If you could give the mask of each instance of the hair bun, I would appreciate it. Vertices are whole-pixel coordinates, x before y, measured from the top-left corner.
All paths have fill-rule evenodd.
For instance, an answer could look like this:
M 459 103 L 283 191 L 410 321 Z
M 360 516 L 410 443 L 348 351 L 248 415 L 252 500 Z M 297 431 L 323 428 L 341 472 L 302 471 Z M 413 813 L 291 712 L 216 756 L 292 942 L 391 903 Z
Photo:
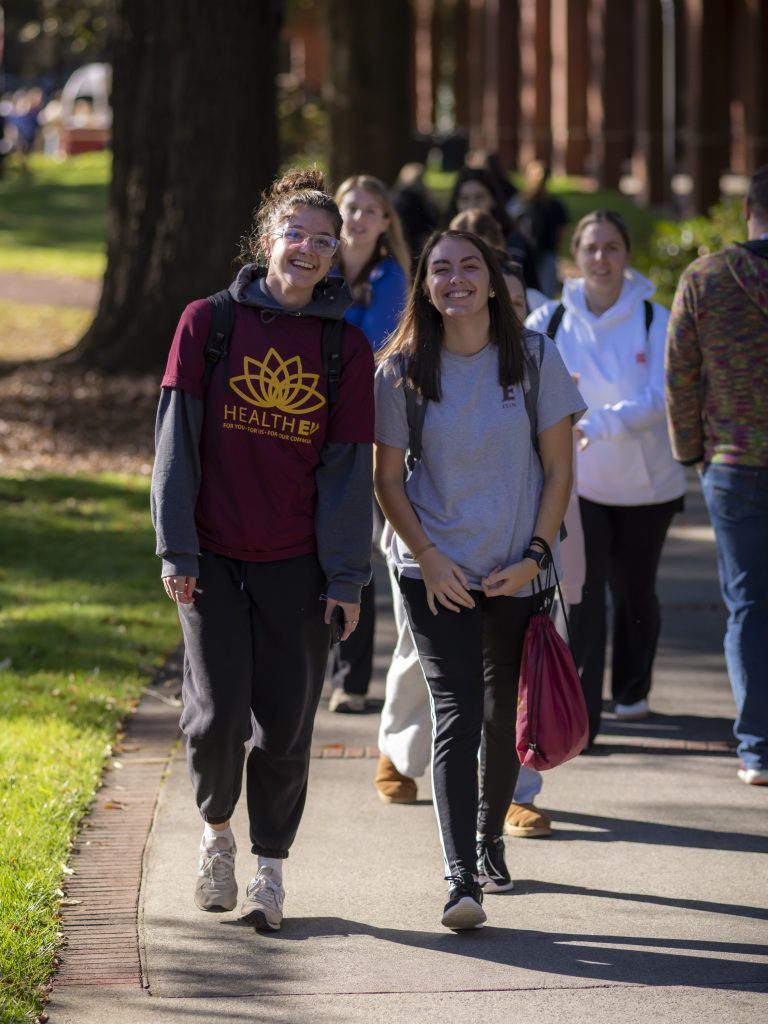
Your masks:
M 313 190 L 325 192 L 323 173 L 315 166 L 302 169 L 291 169 L 273 183 L 269 193 L 270 197 L 275 198 L 297 191 Z

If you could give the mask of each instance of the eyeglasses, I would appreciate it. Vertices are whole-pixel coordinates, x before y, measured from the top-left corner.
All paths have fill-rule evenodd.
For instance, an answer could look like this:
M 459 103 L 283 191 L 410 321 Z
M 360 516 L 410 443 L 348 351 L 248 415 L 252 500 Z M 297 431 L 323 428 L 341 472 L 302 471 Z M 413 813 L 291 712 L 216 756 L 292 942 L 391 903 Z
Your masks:
M 281 238 L 290 246 L 300 246 L 308 239 L 310 252 L 322 257 L 332 257 L 340 244 L 340 240 L 330 235 L 318 234 L 311 234 L 297 227 L 287 226 L 277 232 L 275 236 Z

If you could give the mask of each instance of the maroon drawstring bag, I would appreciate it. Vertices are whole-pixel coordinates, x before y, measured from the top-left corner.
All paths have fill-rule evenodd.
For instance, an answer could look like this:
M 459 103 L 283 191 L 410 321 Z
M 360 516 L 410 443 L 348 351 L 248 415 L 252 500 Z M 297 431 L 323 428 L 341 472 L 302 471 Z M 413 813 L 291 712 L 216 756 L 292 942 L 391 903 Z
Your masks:
M 578 674 L 569 645 L 558 633 L 551 616 L 553 597 L 544 597 L 544 591 L 550 590 L 553 575 L 565 616 L 562 595 L 549 548 L 545 547 L 550 559 L 545 586 L 537 581 L 543 607 L 532 616 L 527 627 L 524 641 L 518 691 L 516 746 L 520 764 L 541 771 L 555 767 L 578 755 L 587 744 L 589 728 L 586 706 Z

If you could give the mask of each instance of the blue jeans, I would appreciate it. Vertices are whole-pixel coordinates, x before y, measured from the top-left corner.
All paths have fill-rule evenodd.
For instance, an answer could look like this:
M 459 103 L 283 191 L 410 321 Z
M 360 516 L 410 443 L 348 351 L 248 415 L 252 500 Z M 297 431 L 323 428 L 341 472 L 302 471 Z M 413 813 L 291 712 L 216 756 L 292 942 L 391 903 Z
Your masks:
M 768 769 L 768 467 L 755 468 L 706 463 L 702 475 L 702 489 L 715 533 L 721 591 L 728 613 L 728 620 L 724 646 L 727 668 L 737 707 L 737 716 L 734 726 L 740 758 L 745 768 Z

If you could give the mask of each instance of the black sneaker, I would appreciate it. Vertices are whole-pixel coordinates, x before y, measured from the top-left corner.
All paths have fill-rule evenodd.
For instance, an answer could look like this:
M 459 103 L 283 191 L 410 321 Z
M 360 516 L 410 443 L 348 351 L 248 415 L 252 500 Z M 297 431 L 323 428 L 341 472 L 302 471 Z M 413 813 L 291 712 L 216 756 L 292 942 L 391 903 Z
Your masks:
M 481 927 L 486 922 L 486 915 L 482 908 L 483 893 L 477 881 L 468 873 L 449 877 L 449 899 L 445 905 L 441 922 L 446 927 L 455 931 Z
M 480 838 L 477 843 L 477 867 L 479 878 L 479 883 L 484 893 L 497 893 L 511 890 L 514 886 L 505 863 L 505 851 L 503 838 L 499 836 Z

